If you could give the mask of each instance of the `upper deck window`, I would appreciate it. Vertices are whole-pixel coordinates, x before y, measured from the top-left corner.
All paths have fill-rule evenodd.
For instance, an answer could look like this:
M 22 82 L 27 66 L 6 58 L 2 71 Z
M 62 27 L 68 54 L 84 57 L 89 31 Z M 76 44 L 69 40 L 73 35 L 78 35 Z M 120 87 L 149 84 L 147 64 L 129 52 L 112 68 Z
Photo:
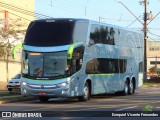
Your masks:
M 117 33 L 116 34 L 116 29 L 112 27 L 106 26 L 95 24 L 94 24 L 92 25 L 91 26 L 90 39 L 89 44 L 90 46 L 96 44 L 100 43 L 101 44 L 106 44 L 115 45 L 115 36 Z
M 75 22 L 73 21 L 51 21 L 44 20 L 40 21 L 32 22 L 31 23 L 28 28 L 24 42 L 25 45 L 38 46 L 52 46 L 67 45 L 73 43 L 73 31 Z
M 37 46 L 57 46 L 68 45 L 74 43 L 81 42 L 85 42 L 87 38 L 88 26 L 88 21 L 82 20 L 56 20 L 52 19 L 54 20 L 42 20 L 31 22 L 29 26 L 25 37 L 24 44 L 24 45 Z

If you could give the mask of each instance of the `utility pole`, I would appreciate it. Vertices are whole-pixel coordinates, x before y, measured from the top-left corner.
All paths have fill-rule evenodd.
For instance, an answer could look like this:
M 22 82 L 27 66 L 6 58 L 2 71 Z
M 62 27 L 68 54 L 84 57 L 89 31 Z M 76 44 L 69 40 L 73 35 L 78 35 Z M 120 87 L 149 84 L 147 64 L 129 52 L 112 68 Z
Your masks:
M 1 11 L 1 9 L 0 12 L 2 12 L 4 15 L 4 30 L 8 30 L 9 28 L 8 21 L 9 15 L 8 11 L 4 10 Z
M 5 10 L 4 12 L 4 16 L 5 20 L 4 29 L 7 30 L 9 29 L 8 20 L 9 16 L 8 11 Z
M 144 29 L 143 27 L 144 33 L 144 73 L 143 76 L 144 74 L 143 78 L 145 82 L 147 79 L 147 45 L 146 47 L 147 41 L 147 21 L 148 17 L 147 10 L 147 0 L 142 1 L 144 2 Z

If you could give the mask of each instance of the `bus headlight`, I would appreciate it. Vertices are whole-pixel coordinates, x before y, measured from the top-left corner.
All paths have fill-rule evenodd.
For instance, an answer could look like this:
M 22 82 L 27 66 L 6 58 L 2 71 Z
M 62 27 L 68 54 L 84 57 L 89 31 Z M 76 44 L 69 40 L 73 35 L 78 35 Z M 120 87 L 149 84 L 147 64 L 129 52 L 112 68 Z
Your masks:
M 57 84 L 57 86 L 62 87 L 67 86 L 75 79 L 70 80 L 70 78 L 65 82 Z
M 68 85 L 68 82 L 64 82 L 57 85 L 60 87 L 63 87 Z

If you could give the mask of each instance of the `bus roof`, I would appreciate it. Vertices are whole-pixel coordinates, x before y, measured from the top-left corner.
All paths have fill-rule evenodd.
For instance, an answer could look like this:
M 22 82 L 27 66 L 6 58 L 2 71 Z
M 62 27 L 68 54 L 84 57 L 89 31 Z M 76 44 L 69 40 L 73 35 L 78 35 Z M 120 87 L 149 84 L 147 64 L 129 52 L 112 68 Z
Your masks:
M 80 18 L 49 18 L 45 19 L 40 19 L 32 21 L 34 22 L 47 22 L 62 21 L 80 21 L 89 22 L 91 24 L 96 24 L 105 25 L 119 29 L 121 29 L 129 31 L 143 34 L 143 32 L 134 30 L 132 29 L 127 28 L 115 25 L 107 23 L 96 21 L 88 19 Z
M 46 19 L 42 19 L 34 20 L 34 22 L 42 22 L 45 21 L 43 22 L 48 21 L 91 21 L 89 19 L 85 19 L 75 18 L 50 18 Z

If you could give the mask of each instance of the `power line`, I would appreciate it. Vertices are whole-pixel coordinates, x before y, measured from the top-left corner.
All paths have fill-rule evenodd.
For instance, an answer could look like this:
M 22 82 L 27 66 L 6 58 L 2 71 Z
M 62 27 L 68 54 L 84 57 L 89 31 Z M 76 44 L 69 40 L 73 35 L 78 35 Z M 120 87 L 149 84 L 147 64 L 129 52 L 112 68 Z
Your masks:
M 11 14 L 21 18 L 27 20 L 28 21 L 32 21 L 30 20 L 25 18 L 18 15 L 11 12 L 8 12 Z
M 151 23 L 160 13 L 159 11 L 153 19 L 152 17 L 152 19 L 147 25 Z
M 152 35 L 157 36 L 155 37 L 160 37 L 160 36 L 156 34 L 149 31 L 147 32 L 150 33 Z
M 1 7 L 2 7 L 13 10 L 17 12 L 18 12 L 31 16 L 35 16 L 33 15 L 40 17 L 44 17 L 47 18 L 45 17 L 50 18 L 50 16 L 48 16 L 41 14 L 37 13 L 27 10 L 24 9 L 16 6 L 14 5 L 7 4 L 2 2 L 0 2 Z
M 134 20 L 134 21 L 127 26 L 125 27 L 129 27 L 130 26 L 138 20 L 141 16 L 141 14 L 139 17 Z
M 143 25 L 143 23 L 138 19 L 140 18 L 136 18 L 138 17 L 126 6 L 123 2 L 118 1 L 118 3 L 122 4 L 134 17 Z
M 160 30 L 160 28 L 149 27 L 149 29 L 154 30 Z
M 77 6 L 76 5 L 77 5 L 78 4 L 73 5 L 65 1 L 65 5 L 63 1 L 63 5 L 60 1 L 52 3 L 52 7 L 50 4 L 47 4 L 49 2 L 45 1 L 48 2 L 46 3 L 43 1 L 39 1 L 43 3 L 44 6 L 44 4 L 47 5 L 48 8 L 53 8 L 51 9 L 56 8 L 57 8 L 61 10 L 63 10 L 61 9 L 65 10 L 65 12 L 71 11 L 71 13 L 80 14 L 82 14 L 82 9 L 81 5 Z M 76 8 L 76 10 L 75 8 L 74 10 L 75 6 L 77 7 Z M 77 10 L 78 9 L 80 10 Z

